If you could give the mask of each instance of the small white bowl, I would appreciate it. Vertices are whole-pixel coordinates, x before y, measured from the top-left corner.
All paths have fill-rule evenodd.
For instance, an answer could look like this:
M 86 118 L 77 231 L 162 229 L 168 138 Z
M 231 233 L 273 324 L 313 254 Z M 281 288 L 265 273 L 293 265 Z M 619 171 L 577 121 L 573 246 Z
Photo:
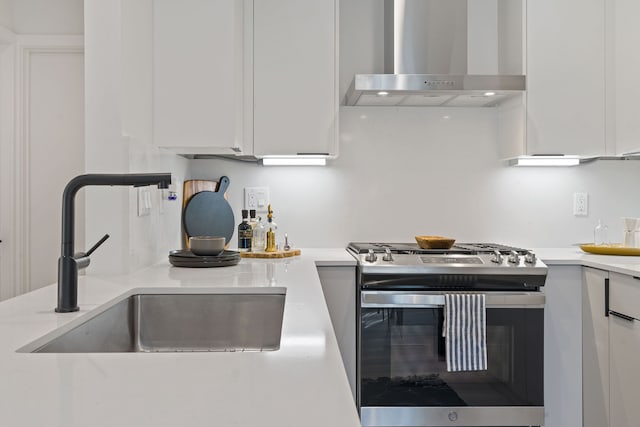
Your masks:
M 223 253 L 226 241 L 225 237 L 211 236 L 191 236 L 189 239 L 189 246 L 192 253 L 201 256 L 216 256 Z

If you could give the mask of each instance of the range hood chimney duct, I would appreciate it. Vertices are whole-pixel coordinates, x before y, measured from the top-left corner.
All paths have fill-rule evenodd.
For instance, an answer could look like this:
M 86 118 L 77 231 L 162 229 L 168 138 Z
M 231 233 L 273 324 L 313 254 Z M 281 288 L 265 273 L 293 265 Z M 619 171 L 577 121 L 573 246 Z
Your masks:
M 385 0 L 385 74 L 467 74 L 467 0 L 426 1 L 422 0 Z
M 499 55 L 515 57 L 519 72 L 522 68 L 521 55 L 522 26 L 516 26 L 520 34 L 507 36 L 505 31 L 513 29 L 513 20 L 522 18 L 522 0 L 472 0 L 472 4 L 465 0 L 384 0 L 384 74 L 362 74 L 356 75 L 347 93 L 346 105 L 451 106 L 493 106 L 505 99 L 525 90 L 525 79 L 524 75 L 500 74 L 501 68 L 514 69 Z M 495 73 L 469 74 L 470 57 L 474 62 L 474 68 Z M 516 46 L 520 40 L 520 52 L 504 50 L 507 43 Z M 469 48 L 480 48 L 470 56 Z M 478 61 L 486 63 L 477 66 Z M 475 39 L 484 37 L 481 41 Z

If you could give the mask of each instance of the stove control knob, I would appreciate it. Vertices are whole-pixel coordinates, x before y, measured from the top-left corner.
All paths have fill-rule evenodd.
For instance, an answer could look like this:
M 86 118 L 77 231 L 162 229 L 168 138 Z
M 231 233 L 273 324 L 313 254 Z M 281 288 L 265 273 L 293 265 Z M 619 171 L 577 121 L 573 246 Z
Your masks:
M 493 258 L 490 260 L 494 263 L 501 264 L 503 260 L 502 254 L 497 250 L 495 250 L 494 253 Z
M 525 263 L 535 265 L 537 260 L 535 253 L 531 251 L 528 251 L 525 256 Z
M 512 250 L 508 258 L 508 262 L 514 264 L 519 264 L 520 260 L 520 256 L 518 252 L 514 250 Z
M 377 256 L 376 255 L 372 249 L 369 249 L 368 253 L 365 257 L 365 261 L 370 262 L 374 262 L 377 260 Z
M 389 248 L 386 248 L 385 251 L 385 253 L 382 259 L 385 261 L 389 262 L 393 261 L 393 258 L 391 252 Z

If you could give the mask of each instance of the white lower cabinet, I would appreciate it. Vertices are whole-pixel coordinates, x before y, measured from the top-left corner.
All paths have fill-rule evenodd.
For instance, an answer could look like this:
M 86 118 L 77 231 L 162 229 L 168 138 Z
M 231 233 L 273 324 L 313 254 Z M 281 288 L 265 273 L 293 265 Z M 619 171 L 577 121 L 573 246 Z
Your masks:
M 638 386 L 640 382 L 640 370 L 638 366 L 638 356 L 640 352 L 640 322 L 637 318 L 629 320 L 610 315 L 610 334 L 611 346 L 610 383 L 611 389 L 610 396 L 611 412 L 610 419 L 612 427 L 637 427 L 640 422 L 640 405 L 638 401 Z
M 356 273 L 354 266 L 318 266 L 317 268 L 333 327 L 336 336 L 351 389 L 355 399 L 356 373 Z
M 545 285 L 543 289 L 546 297 L 545 305 L 544 342 L 544 385 L 545 427 L 582 427 L 582 401 L 581 397 L 582 367 L 580 356 L 582 348 L 581 324 L 581 315 L 582 307 L 580 298 L 582 277 L 582 270 L 580 266 L 551 265 L 549 269 Z
M 640 408 L 638 386 L 640 382 L 640 371 L 638 363 L 640 352 L 640 280 L 635 277 L 611 273 L 610 280 L 610 307 L 609 326 L 610 364 L 609 368 L 610 382 L 610 427 L 637 427 L 640 423 Z
M 640 279 L 627 275 L 584 267 L 583 272 L 583 291 L 582 295 L 583 309 L 583 358 L 583 427 L 637 427 L 640 423 L 640 406 L 638 402 L 638 384 L 640 384 L 640 369 L 638 369 L 638 356 L 640 352 Z
M 551 266 L 544 289 L 546 297 L 545 320 L 545 427 L 636 427 L 640 425 L 640 408 L 638 386 L 640 382 L 640 368 L 638 363 L 640 352 L 640 279 L 630 276 L 588 267 L 568 266 Z M 319 266 L 318 271 L 325 298 L 348 378 L 355 396 L 356 368 L 356 274 L 354 266 Z
M 609 320 L 606 301 L 608 289 L 609 272 L 586 267 L 583 270 L 582 299 L 583 316 L 582 314 L 582 343 L 583 383 L 582 387 L 583 399 L 583 427 L 609 427 Z

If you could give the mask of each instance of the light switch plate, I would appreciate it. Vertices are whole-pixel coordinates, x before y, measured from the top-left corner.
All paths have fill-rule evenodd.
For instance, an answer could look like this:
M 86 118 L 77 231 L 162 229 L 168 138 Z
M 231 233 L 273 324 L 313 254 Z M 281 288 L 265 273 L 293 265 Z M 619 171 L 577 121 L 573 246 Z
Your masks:
M 262 212 L 263 213 L 267 212 L 267 207 L 270 202 L 269 195 L 269 187 L 245 187 L 244 191 L 245 199 L 244 207 L 248 210 L 254 209 L 258 212 Z
M 149 186 L 144 187 L 137 187 L 137 207 L 139 217 L 150 215 L 152 205 L 151 198 L 151 190 Z

